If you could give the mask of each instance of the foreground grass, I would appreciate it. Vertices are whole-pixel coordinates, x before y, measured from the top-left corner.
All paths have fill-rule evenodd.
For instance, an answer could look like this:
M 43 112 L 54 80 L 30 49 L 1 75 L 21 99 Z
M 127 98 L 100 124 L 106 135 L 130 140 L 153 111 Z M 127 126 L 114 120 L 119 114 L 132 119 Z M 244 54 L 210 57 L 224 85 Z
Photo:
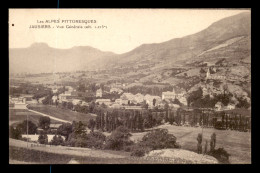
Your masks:
M 66 109 L 64 109 L 57 107 L 47 105 L 43 105 L 39 104 L 37 105 L 29 105 L 28 108 L 39 112 L 44 113 L 57 118 L 68 121 L 80 121 L 85 124 L 87 124 L 87 122 L 91 119 L 96 117 L 90 114 L 86 114 L 73 111 Z
M 79 164 L 193 164 L 191 163 L 193 162 L 182 159 L 175 159 L 174 161 L 170 161 L 166 158 L 154 158 L 156 157 L 144 158 L 134 157 L 130 156 L 130 154 L 131 153 L 127 154 L 125 152 L 117 151 L 110 151 L 104 150 L 104 152 L 108 152 L 120 154 L 118 153 L 122 152 L 120 153 L 127 156 L 123 158 L 111 158 L 89 157 L 77 156 L 73 155 L 61 154 L 39 151 L 28 148 L 22 148 L 13 146 L 9 146 L 9 155 L 10 163 L 27 164 L 37 163 L 40 164 L 64 164 L 68 163 L 72 160 L 77 162 Z M 15 160 L 15 162 L 12 161 Z

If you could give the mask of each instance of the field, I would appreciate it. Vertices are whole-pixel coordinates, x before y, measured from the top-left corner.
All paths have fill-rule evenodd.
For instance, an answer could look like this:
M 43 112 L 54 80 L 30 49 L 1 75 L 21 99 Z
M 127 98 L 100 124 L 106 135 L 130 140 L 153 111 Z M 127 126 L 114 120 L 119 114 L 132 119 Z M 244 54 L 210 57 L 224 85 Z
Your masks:
M 73 111 L 67 109 L 57 108 L 53 106 L 42 105 L 38 104 L 39 105 L 29 105 L 28 108 L 39 112 L 44 113 L 51 116 L 72 122 L 73 121 L 82 121 L 82 123 L 87 124 L 87 123 L 91 118 L 95 118 L 95 116 L 91 114 L 86 114 Z
M 211 134 L 214 132 L 216 133 L 217 139 L 216 145 L 216 149 L 219 148 L 223 147 L 230 154 L 231 154 L 230 158 L 230 162 L 234 164 L 247 164 L 251 163 L 251 133 L 249 132 L 243 132 L 227 130 L 219 130 L 211 128 L 204 128 L 203 131 L 203 149 L 204 151 L 205 142 L 207 139 L 209 145 L 209 143 Z M 182 148 L 188 150 L 196 152 L 197 142 L 197 135 L 202 132 L 202 128 L 191 127 L 187 127 L 168 125 L 162 125 L 156 128 L 161 128 L 168 129 L 168 130 L 170 134 L 174 134 L 177 138 L 177 142 L 181 143 Z M 132 140 L 141 140 L 143 136 L 144 136 L 146 132 L 142 133 L 133 133 Z M 208 148 L 209 150 L 209 146 L 208 144 Z
M 209 143 L 211 134 L 216 133 L 217 137 L 216 148 L 224 148 L 230 155 L 231 153 L 230 160 L 231 164 L 251 164 L 251 132 L 243 132 L 227 130 L 219 130 L 212 128 L 203 128 L 203 151 L 204 149 L 206 139 Z M 168 129 L 169 133 L 175 135 L 177 138 L 177 142 L 181 143 L 182 149 L 188 150 L 196 152 L 197 140 L 196 140 L 198 133 L 202 133 L 202 128 L 177 126 L 166 124 L 154 128 L 161 128 Z M 40 112 L 45 113 L 54 117 L 62 119 L 69 121 L 81 121 L 84 123 L 88 122 L 88 120 L 96 116 L 89 114 L 84 114 L 50 106 L 39 105 L 35 105 L 30 109 Z M 98 159 L 92 155 L 82 158 L 78 155 L 76 160 L 81 160 L 80 163 L 129 163 L 150 163 L 150 161 L 137 160 L 133 161 L 131 157 L 123 158 L 112 158 L 105 162 L 105 158 L 99 157 Z M 144 135 L 151 129 L 147 129 L 146 132 L 138 133 L 133 133 L 131 139 L 135 141 L 141 140 Z M 27 110 L 22 110 L 25 112 L 18 116 L 10 116 L 10 121 L 12 122 L 20 120 L 22 117 L 26 119 Z M 38 121 L 36 117 L 39 115 L 29 115 L 32 121 Z M 27 160 L 28 162 L 32 162 L 32 160 Z M 111 134 L 105 133 L 106 136 Z M 69 157 L 68 160 L 72 159 L 72 157 Z M 21 151 L 26 153 L 29 151 Z M 101 151 L 96 150 L 97 153 Z M 113 150 L 108 152 L 114 152 Z M 101 154 L 102 157 L 105 154 Z M 208 149 L 210 148 L 208 144 Z M 14 149 L 15 151 L 19 149 Z
M 33 123 L 37 125 L 39 121 L 39 118 L 42 117 L 41 115 L 31 112 L 27 110 L 21 109 L 22 110 L 16 109 L 9 109 L 9 125 L 15 125 L 22 122 L 23 121 L 27 119 L 27 114 L 28 116 L 28 120 L 33 122 Z M 59 123 L 61 122 L 51 119 L 51 122 L 52 124 Z

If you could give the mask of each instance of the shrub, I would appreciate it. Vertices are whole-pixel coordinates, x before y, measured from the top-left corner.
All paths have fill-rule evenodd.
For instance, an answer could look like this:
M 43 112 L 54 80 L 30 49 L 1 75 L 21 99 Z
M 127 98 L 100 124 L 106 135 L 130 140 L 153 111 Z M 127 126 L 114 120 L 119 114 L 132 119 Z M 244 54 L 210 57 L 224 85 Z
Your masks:
M 217 150 L 213 149 L 215 150 L 209 152 L 209 156 L 210 155 L 216 158 L 219 162 L 228 164 L 229 162 L 230 164 L 229 159 L 230 154 L 223 148 L 218 148 Z
M 115 130 L 113 131 L 111 135 L 107 138 L 105 148 L 115 150 L 121 150 L 126 146 L 133 144 L 133 143 L 134 142 L 129 139 L 131 135 L 129 131 L 126 127 L 122 126 L 120 126 Z
M 197 139 L 198 142 L 197 147 L 198 154 L 202 154 L 202 135 L 203 134 L 199 133 Z
M 139 144 L 141 147 L 150 148 L 153 150 L 167 148 L 180 148 L 180 146 L 177 142 L 176 143 L 177 139 L 174 135 L 170 134 L 168 134 L 168 130 L 166 129 L 157 129 L 148 133 L 143 137 L 141 142 Z
M 214 132 L 211 136 L 210 145 L 210 151 L 214 151 L 215 150 L 216 142 L 216 135 Z
M 27 123 L 27 120 L 24 120 L 23 122 L 17 125 L 16 130 L 21 132 L 22 133 L 27 134 L 27 124 L 28 126 L 28 134 L 35 134 L 37 131 L 37 127 L 33 122 L 29 121 Z
M 86 142 L 86 146 L 90 148 L 96 148 L 100 149 L 103 148 L 103 145 L 106 139 L 106 136 L 100 132 L 89 132 L 91 133 L 87 134 L 86 139 L 87 137 Z
M 38 142 L 41 144 L 48 144 L 48 138 L 47 134 L 41 133 L 43 134 L 40 134 L 38 138 Z
M 136 148 L 132 151 L 131 156 L 141 157 L 145 155 L 146 151 L 144 148 Z
M 9 132 L 9 134 L 10 138 L 17 139 L 21 139 L 22 138 L 21 131 L 19 129 L 15 129 L 15 128 L 11 126 Z
M 45 117 L 40 117 L 39 122 L 39 127 L 46 130 L 49 129 L 50 123 L 50 117 L 47 117 L 43 116 Z
M 57 130 L 57 134 L 64 136 L 65 136 L 65 140 L 67 140 L 70 133 L 72 133 L 72 125 L 69 123 L 65 123 L 61 125 Z
M 90 119 L 88 123 L 88 128 L 91 129 L 91 130 L 93 133 L 96 123 L 94 119 Z
M 55 135 L 50 143 L 52 145 L 63 145 L 64 143 L 64 142 L 63 138 L 59 135 L 57 135 L 59 136 Z
M 94 148 L 102 149 L 106 140 L 106 136 L 100 132 L 91 132 L 88 134 L 82 133 L 84 134 L 78 134 L 74 132 L 69 135 L 68 139 L 65 144 L 69 146 L 75 147 L 79 147 Z

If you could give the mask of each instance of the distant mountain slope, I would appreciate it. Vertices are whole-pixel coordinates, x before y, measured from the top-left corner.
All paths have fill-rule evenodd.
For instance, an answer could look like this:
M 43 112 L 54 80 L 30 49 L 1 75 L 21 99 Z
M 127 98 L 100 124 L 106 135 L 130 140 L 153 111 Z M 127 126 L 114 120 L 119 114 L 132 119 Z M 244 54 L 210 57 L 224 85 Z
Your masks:
M 30 48 L 11 49 L 9 58 L 10 66 L 10 70 L 13 72 L 27 72 L 34 73 L 60 71 L 68 71 L 101 68 L 111 69 L 117 67 L 134 67 L 138 65 L 143 64 L 153 67 L 168 68 L 176 64 L 185 65 L 189 62 L 203 59 L 205 61 L 209 60 L 212 61 L 222 58 L 230 58 L 229 61 L 236 58 L 248 62 L 250 56 L 251 46 L 251 17 L 249 12 L 240 13 L 240 14 L 225 18 L 214 23 L 207 28 L 197 33 L 180 38 L 176 38 L 162 43 L 150 44 L 144 44 L 126 53 L 120 55 L 109 52 L 103 52 L 97 49 L 88 46 L 76 47 L 69 49 L 58 49 L 52 48 L 45 44 L 40 43 L 34 44 Z
M 222 44 L 226 41 L 234 38 L 243 37 L 249 37 L 251 34 L 251 24 L 250 13 L 241 13 L 237 15 L 225 18 L 212 24 L 212 25 L 198 33 L 181 38 L 177 38 L 170 40 L 166 42 L 155 44 L 146 44 L 142 45 L 131 51 L 124 54 L 117 56 L 118 59 L 114 65 L 118 64 L 131 65 L 138 63 L 147 62 L 153 64 L 163 63 L 169 65 L 180 60 L 184 61 L 185 60 L 194 59 L 203 52 L 209 50 Z M 235 39 L 234 42 L 239 41 L 239 39 Z M 247 48 L 249 51 L 250 47 Z
M 20 48 L 10 49 L 9 54 L 10 71 L 18 73 L 23 72 L 37 73 L 46 72 L 58 72 L 79 70 L 83 70 L 87 68 L 98 68 L 94 65 L 102 65 L 106 59 L 112 58 L 116 54 L 109 52 L 103 52 L 97 49 L 91 47 L 85 46 L 75 47 L 68 49 L 57 49 L 49 47 L 46 43 L 35 43 L 27 48 Z

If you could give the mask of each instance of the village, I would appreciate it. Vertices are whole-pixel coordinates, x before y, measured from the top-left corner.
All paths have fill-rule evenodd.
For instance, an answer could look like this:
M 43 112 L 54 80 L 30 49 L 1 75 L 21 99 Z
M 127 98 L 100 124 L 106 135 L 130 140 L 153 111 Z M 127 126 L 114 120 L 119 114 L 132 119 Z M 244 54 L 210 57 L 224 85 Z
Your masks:
M 125 35 L 117 32 L 114 26 L 121 26 L 120 18 L 110 24 L 102 23 L 102 17 L 98 20 L 99 26 L 93 25 L 91 30 L 107 30 L 103 40 L 99 42 L 84 38 L 100 39 L 100 33 L 91 35 L 80 29 L 75 33 L 75 37 L 66 38 L 71 31 L 79 27 L 53 27 L 57 38 L 61 36 L 64 41 L 55 44 L 51 41 L 39 37 L 38 42 L 32 42 L 28 39 L 27 48 L 20 45 L 10 48 L 9 95 L 9 163 L 72 164 L 110 163 L 123 164 L 155 164 L 159 163 L 184 164 L 247 164 L 251 163 L 251 47 L 250 12 L 243 12 L 232 15 L 227 13 L 225 17 L 216 14 L 220 19 L 210 19 L 208 25 L 183 35 L 170 36 L 172 29 L 162 30 L 180 25 L 180 31 L 185 31 L 182 27 L 186 26 L 171 21 L 175 15 L 162 18 L 166 21 L 157 26 L 163 31 L 156 33 L 140 24 L 148 24 L 147 20 L 134 25 L 137 18 L 127 21 L 125 27 L 134 26 L 140 26 L 142 30 L 131 31 Z M 197 21 L 196 28 L 201 23 L 188 16 L 186 24 Z M 134 37 L 138 33 L 148 37 L 148 41 L 140 36 Z M 143 19 L 160 11 L 145 15 L 140 15 Z M 163 32 L 165 40 L 155 40 L 160 38 Z M 11 26 L 12 32 L 16 33 L 15 26 Z M 204 14 L 203 21 L 209 16 Z M 195 18 L 200 15 L 190 15 Z M 169 13 L 160 13 L 163 16 Z M 150 37 L 151 32 L 154 37 Z
M 108 107 L 112 108 L 139 109 L 143 109 L 147 106 L 148 109 L 164 109 L 166 103 L 171 108 L 177 109 L 183 106 L 187 108 L 188 104 L 187 100 L 190 94 L 186 90 L 178 87 L 173 87 L 172 91 L 165 91 L 161 92 L 161 95 L 156 95 L 144 94 L 140 93 L 134 94 L 128 91 L 125 83 L 116 82 L 106 86 L 106 85 L 101 88 L 100 84 L 95 84 L 95 91 L 87 89 L 84 91 L 78 89 L 74 86 L 66 86 L 51 84 L 44 84 L 45 90 L 49 91 L 53 95 L 49 99 L 49 104 L 55 105 L 60 104 L 70 104 L 74 106 L 78 105 L 83 106 L 89 106 L 90 102 L 94 102 L 100 105 L 104 104 Z M 34 94 L 20 94 L 18 97 L 10 95 L 9 100 L 10 107 L 19 108 L 25 108 L 27 104 L 31 104 L 42 103 L 46 96 L 40 98 L 34 99 Z M 219 101 L 210 109 L 217 111 L 232 110 L 236 108 L 235 103 L 229 103 L 225 105 Z M 217 88 L 210 89 L 208 85 L 199 85 L 203 92 L 202 95 L 204 96 L 210 94 L 210 95 L 223 92 Z M 225 76 L 219 76 L 210 74 L 209 67 L 208 69 L 203 77 L 206 80 L 221 80 L 221 81 L 225 80 Z M 89 98 L 86 102 L 85 98 Z M 63 89 L 62 93 L 59 91 Z M 106 90 L 102 90 L 103 87 Z

